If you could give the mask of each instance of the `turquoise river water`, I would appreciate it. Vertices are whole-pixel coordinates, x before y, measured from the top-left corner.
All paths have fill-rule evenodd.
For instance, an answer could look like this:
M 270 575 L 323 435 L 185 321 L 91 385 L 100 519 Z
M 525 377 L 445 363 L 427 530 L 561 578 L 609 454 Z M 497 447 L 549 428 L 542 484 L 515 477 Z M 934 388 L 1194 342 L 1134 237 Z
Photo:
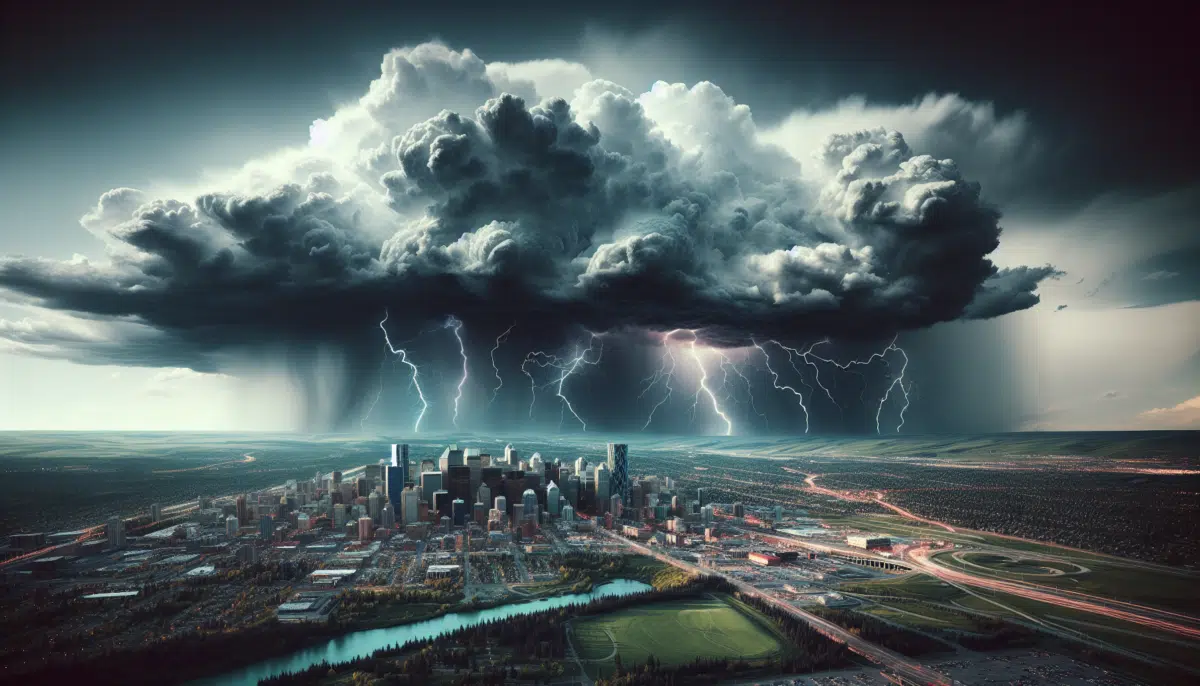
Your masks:
M 564 595 L 551 598 L 510 604 L 478 611 L 453 613 L 428 620 L 394 627 L 360 631 L 337 637 L 326 642 L 291 654 L 263 661 L 219 676 L 193 682 L 188 686 L 255 686 L 259 680 L 288 672 L 297 672 L 323 662 L 334 664 L 370 655 L 376 650 L 419 640 L 426 640 L 465 628 L 489 622 L 567 606 L 585 604 L 598 598 L 630 595 L 651 590 L 650 586 L 640 582 L 620 579 L 597 586 L 589 593 Z

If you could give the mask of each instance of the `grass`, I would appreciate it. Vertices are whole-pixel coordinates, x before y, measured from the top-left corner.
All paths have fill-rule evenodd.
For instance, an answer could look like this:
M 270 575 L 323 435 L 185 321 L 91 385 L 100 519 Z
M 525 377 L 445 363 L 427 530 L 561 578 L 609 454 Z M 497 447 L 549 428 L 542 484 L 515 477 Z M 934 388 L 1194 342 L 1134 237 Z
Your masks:
M 950 629 L 966 631 L 978 631 L 978 624 L 969 617 L 943 608 L 919 602 L 899 601 L 889 600 L 867 608 L 862 611 L 896 623 L 917 628 L 942 629 Z
M 931 576 L 924 574 L 911 574 L 900 577 L 840 585 L 840 591 L 866 595 L 884 595 L 923 600 L 946 602 L 960 598 L 965 595 L 962 591 Z
M 572 642 L 582 659 L 600 661 L 588 665 L 588 672 L 594 676 L 611 673 L 613 656 L 619 655 L 623 665 L 630 666 L 645 662 L 651 654 L 664 665 L 688 664 L 699 658 L 756 660 L 769 658 L 781 653 L 785 648 L 779 637 L 771 628 L 768 620 L 749 608 L 726 597 L 713 597 L 664 602 L 583 619 L 574 624 Z

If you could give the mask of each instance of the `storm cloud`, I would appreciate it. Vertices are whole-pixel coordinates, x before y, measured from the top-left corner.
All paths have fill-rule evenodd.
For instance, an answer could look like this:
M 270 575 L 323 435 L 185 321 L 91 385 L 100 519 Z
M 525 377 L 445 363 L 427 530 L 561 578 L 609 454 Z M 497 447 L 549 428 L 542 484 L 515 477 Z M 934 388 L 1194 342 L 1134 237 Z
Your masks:
M 713 84 L 657 84 L 641 95 L 606 80 L 588 80 L 569 98 L 544 98 L 515 65 L 488 65 L 471 51 L 426 44 L 390 52 L 364 97 L 313 125 L 308 146 L 252 163 L 213 190 L 179 198 L 157 198 L 127 187 L 107 192 L 81 222 L 107 248 L 104 261 L 0 257 L 0 286 L 13 300 L 70 314 L 110 332 L 104 339 L 29 323 L 0 326 L 0 336 L 24 352 L 94 363 L 178 366 L 213 372 L 236 350 L 338 348 L 353 371 L 341 405 L 353 408 L 366 392 L 367 372 L 378 367 L 378 321 L 385 308 L 397 330 L 417 331 L 452 315 L 491 337 L 514 322 L 541 346 L 560 346 L 576 331 L 700 329 L 706 342 L 736 347 L 760 336 L 796 342 L 821 337 L 873 340 L 947 321 L 996 317 L 1038 304 L 1038 283 L 1059 274 L 1051 265 L 998 269 L 987 257 L 999 246 L 1001 214 L 954 162 L 912 150 L 901 131 L 870 127 L 829 135 L 804 157 L 762 134 L 749 110 Z M 570 81 L 588 73 L 575 64 L 539 62 L 541 80 Z M 114 333 L 129 330 L 129 347 Z

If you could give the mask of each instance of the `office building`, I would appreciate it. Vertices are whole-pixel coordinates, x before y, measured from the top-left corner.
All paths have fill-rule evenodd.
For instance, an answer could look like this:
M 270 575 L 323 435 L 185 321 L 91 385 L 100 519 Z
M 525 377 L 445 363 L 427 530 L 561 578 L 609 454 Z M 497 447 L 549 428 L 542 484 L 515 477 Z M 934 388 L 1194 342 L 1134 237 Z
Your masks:
M 341 503 L 333 504 L 333 526 L 336 531 L 344 528 L 348 520 L 347 505 Z
M 464 452 L 458 448 L 457 444 L 450 444 L 443 452 L 439 460 L 439 469 L 447 480 L 449 477 L 449 468 L 455 466 L 465 466 L 465 459 Z
M 545 473 L 545 462 L 540 453 L 536 452 L 531 456 L 529 463 L 529 471 L 540 477 L 544 477 Z
M 382 527 L 389 530 L 394 528 L 396 523 L 395 509 L 390 502 L 382 507 L 380 521 Z
M 452 499 L 451 510 L 452 523 L 456 526 L 465 526 L 467 522 L 467 507 L 465 501 L 460 498 Z
M 552 480 L 547 487 L 546 492 L 547 511 L 553 516 L 558 516 L 560 512 L 559 507 L 560 489 Z
M 420 522 L 419 507 L 421 503 L 420 495 L 414 487 L 408 487 L 401 493 L 402 515 L 402 520 L 405 526 Z
M 426 471 L 421 474 L 420 481 L 421 497 L 432 507 L 436 507 L 433 499 L 434 493 L 442 489 L 442 474 L 438 471 Z
M 492 491 L 487 485 L 482 482 L 476 491 L 476 501 L 490 505 L 492 502 Z
M 228 538 L 234 538 L 238 535 L 240 527 L 236 515 L 228 515 L 225 520 L 225 533 Z
M 370 517 L 363 517 L 358 520 L 358 538 L 360 542 L 366 542 L 372 540 L 374 532 L 374 524 Z
M 783 507 L 777 504 L 774 508 L 774 522 L 781 522 L 783 519 Z
M 473 494 L 471 487 L 471 479 L 470 468 L 465 465 L 454 465 L 449 468 L 449 475 L 448 480 L 443 486 L 449 493 L 452 499 L 462 499 L 464 502 L 472 498 Z
M 513 513 L 511 518 L 512 524 L 514 529 L 518 528 L 524 517 L 524 505 L 519 502 L 512 506 L 512 511 Z
M 474 494 L 482 482 L 482 468 L 481 455 L 479 449 L 466 449 L 465 454 L 466 467 L 468 467 L 470 476 L 470 493 Z
M 702 523 L 706 526 L 711 525 L 714 519 L 714 508 L 712 504 L 708 504 L 701 508 L 701 517 Z
M 504 450 L 504 464 L 511 466 L 515 466 L 515 463 L 519 460 L 518 451 L 515 450 L 511 444 L 508 444 Z
M 504 476 L 504 468 L 494 465 L 481 468 L 481 483 L 489 488 L 493 497 L 500 493 L 501 488 Z
M 613 494 L 618 494 L 622 496 L 622 502 L 628 502 L 631 495 L 631 490 L 628 474 L 628 449 L 626 444 L 608 443 L 607 459 L 610 482 L 610 489 Z M 635 503 L 634 507 L 640 507 L 642 503 Z
M 476 502 L 473 506 L 472 518 L 475 523 L 485 527 L 487 521 L 488 511 L 487 506 L 482 502 Z
M 744 518 L 745 512 L 744 503 L 738 502 L 733 504 L 733 508 L 732 513 L 733 517 L 738 518 Z
M 594 470 L 594 477 L 596 498 L 596 502 L 602 504 L 607 505 L 612 494 L 611 485 L 611 474 L 606 464 L 598 464 Z
M 561 511 L 561 517 L 562 521 L 567 522 L 573 522 L 575 510 L 569 504 L 564 506 Z
M 700 507 L 702 507 L 706 504 L 705 499 L 707 489 L 700 487 L 697 490 L 697 501 Z
M 265 541 L 274 541 L 275 524 L 274 519 L 270 514 L 265 514 L 260 518 L 259 527 L 259 539 Z
M 586 484 L 589 478 L 588 471 L 589 464 L 585 457 L 580 457 L 575 461 L 573 473 L 579 475 L 582 484 Z
M 151 521 L 156 522 L 160 521 L 162 518 L 162 509 L 160 504 L 156 503 L 150 506 L 150 515 Z
M 383 498 L 378 491 L 371 491 L 368 497 L 368 515 L 376 524 L 380 523 L 382 514 L 382 504 Z
M 851 547 L 861 548 L 866 550 L 885 549 L 891 546 L 890 538 L 877 536 L 863 535 L 851 535 L 846 538 L 847 545 Z
M 420 464 L 420 468 L 419 473 L 421 473 L 433 471 L 437 471 L 437 466 L 434 460 L 430 459 L 423 459 Z
M 311 522 L 309 516 L 304 513 L 298 513 L 296 516 L 296 529 L 301 532 L 309 530 L 311 527 Z
M 401 506 L 400 502 L 403 491 L 409 482 L 407 467 L 395 466 L 386 466 L 384 469 L 384 493 L 389 501 L 397 508 Z
M 393 444 L 392 449 L 390 466 L 399 467 L 407 471 L 409 460 L 409 444 Z
M 621 496 L 620 494 L 613 494 L 609 500 L 609 507 L 608 512 L 618 518 L 624 515 L 624 508 Z
M 243 526 L 249 522 L 249 513 L 246 495 L 238 495 L 235 502 L 236 511 L 236 515 L 239 521 L 239 525 Z
M 512 506 L 521 502 L 522 494 L 526 488 L 524 474 L 523 470 L 511 470 L 505 475 L 504 488 L 504 495 L 511 511 Z
M 537 516 L 539 509 L 538 497 L 536 492 L 532 489 L 526 489 L 522 495 L 522 502 L 524 514 L 527 517 L 531 515 Z
M 441 517 L 450 517 L 451 511 L 452 500 L 448 491 L 444 490 L 439 490 L 434 492 L 433 497 L 433 510 Z
M 119 516 L 109 517 L 106 526 L 106 534 L 110 548 L 117 549 L 123 548 L 126 543 L 126 535 L 124 522 Z
M 576 474 L 570 474 L 565 481 L 564 495 L 573 508 L 579 508 L 580 488 L 580 477 Z

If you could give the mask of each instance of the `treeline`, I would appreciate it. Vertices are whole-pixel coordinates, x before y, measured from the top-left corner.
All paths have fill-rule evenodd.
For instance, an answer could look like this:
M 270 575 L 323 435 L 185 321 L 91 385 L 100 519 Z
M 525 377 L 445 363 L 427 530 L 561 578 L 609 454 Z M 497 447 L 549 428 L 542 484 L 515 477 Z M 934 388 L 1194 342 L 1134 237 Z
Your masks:
M 945 645 L 927 636 L 900 628 L 873 617 L 843 610 L 823 608 L 811 610 L 811 612 L 836 624 L 867 641 L 910 657 L 914 657 L 936 652 L 943 652 L 947 650 Z

